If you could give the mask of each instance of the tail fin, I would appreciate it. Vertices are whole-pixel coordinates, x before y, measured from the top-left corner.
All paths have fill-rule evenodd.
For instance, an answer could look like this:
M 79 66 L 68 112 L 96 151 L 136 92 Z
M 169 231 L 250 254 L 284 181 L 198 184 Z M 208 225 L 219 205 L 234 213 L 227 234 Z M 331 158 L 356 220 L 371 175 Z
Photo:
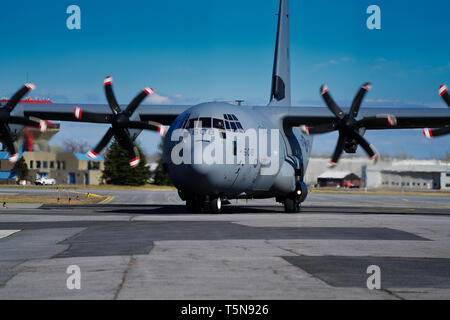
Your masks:
M 289 0 L 280 0 L 277 31 L 273 68 L 271 94 L 269 105 L 272 106 L 291 106 L 291 90 L 290 67 L 290 60 L 289 27 Z

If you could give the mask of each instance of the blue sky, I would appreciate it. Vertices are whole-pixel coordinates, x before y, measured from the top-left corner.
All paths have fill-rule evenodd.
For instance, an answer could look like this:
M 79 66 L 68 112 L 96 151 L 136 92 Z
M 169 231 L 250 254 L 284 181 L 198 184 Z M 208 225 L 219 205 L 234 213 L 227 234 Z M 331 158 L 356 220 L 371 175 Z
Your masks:
M 50 97 L 56 102 L 80 102 L 105 103 L 102 86 L 103 77 L 112 73 L 115 80 L 115 89 L 119 102 L 127 104 L 143 86 L 153 86 L 159 95 L 154 100 L 166 103 L 193 104 L 205 101 L 244 99 L 250 104 L 266 105 L 269 92 L 278 4 L 278 0 L 170 1 L 25 1 L 18 5 L 11 1 L 3 1 L 0 5 L 2 16 L 0 23 L 3 47 L 0 53 L 0 95 L 11 95 L 26 79 L 26 75 L 39 86 L 33 95 Z M 292 101 L 299 105 L 323 105 L 318 93 L 319 87 L 324 81 L 328 84 L 336 100 L 344 105 L 349 103 L 361 83 L 370 81 L 375 85 L 365 101 L 366 105 L 425 105 L 433 107 L 445 107 L 436 92 L 442 82 L 450 82 L 449 1 L 404 1 L 326 0 L 318 2 L 293 0 L 291 4 L 291 43 Z M 440 156 L 450 151 L 450 136 L 427 142 L 418 130 L 404 132 L 368 133 L 367 137 L 374 143 L 380 152 L 395 153 L 403 149 L 419 157 Z M 51 142 L 58 143 L 71 136 L 90 141 L 105 131 L 104 126 L 62 124 L 63 130 Z M 66 25 L 66 9 L 71 3 L 81 7 L 81 30 L 67 30 Z M 366 7 L 376 3 L 381 9 L 381 30 L 367 30 L 366 25 Z M 314 148 L 319 153 L 331 153 L 335 144 L 333 133 L 317 138 Z M 139 138 L 148 153 L 154 153 L 159 137 L 152 133 L 145 133 Z

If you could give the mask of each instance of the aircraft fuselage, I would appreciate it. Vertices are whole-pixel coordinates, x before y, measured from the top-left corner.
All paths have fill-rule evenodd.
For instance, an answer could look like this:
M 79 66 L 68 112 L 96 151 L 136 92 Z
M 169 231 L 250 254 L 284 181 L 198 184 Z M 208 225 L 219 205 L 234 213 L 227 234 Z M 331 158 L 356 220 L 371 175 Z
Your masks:
M 210 102 L 191 107 L 177 117 L 170 127 L 165 138 L 163 157 L 165 167 L 172 182 L 185 196 L 190 194 L 222 196 L 228 198 L 257 198 L 284 197 L 299 190 L 307 165 L 312 143 L 311 137 L 302 134 L 298 128 L 283 129 L 281 121 L 277 121 L 246 107 L 220 102 Z

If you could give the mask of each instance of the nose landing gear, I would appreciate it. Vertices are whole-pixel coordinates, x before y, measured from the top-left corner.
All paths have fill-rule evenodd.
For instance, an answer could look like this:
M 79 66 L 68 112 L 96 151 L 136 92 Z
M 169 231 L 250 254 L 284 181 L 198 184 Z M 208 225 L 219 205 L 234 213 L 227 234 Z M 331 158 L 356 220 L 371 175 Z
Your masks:
M 296 213 L 300 212 L 300 201 L 298 197 L 294 196 L 290 197 L 287 197 L 284 201 L 284 208 L 286 213 Z
M 297 183 L 296 191 L 286 197 L 283 202 L 285 211 L 287 213 L 296 213 L 300 212 L 300 205 L 306 198 L 308 191 L 305 183 L 301 181 Z

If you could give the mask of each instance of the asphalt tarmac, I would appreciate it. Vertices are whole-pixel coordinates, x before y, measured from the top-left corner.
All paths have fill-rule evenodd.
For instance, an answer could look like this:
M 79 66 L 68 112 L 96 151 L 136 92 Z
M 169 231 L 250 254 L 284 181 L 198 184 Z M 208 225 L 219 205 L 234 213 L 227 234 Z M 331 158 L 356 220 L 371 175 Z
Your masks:
M 90 190 L 90 192 L 111 196 L 106 204 L 83 206 L 20 205 L 8 204 L 8 209 L 0 209 L 0 299 L 450 299 L 450 197 L 433 195 L 311 194 L 303 205 L 300 214 L 284 214 L 282 206 L 271 200 L 239 200 L 224 208 L 224 214 L 185 214 L 183 203 L 173 191 L 124 191 Z M 371 290 L 367 286 L 369 266 L 378 266 L 381 288 Z M 69 289 L 67 283 L 72 274 L 66 272 L 74 265 L 80 269 L 80 289 Z M 0 193 L 36 192 L 55 192 L 47 189 L 18 190 L 4 188 Z

